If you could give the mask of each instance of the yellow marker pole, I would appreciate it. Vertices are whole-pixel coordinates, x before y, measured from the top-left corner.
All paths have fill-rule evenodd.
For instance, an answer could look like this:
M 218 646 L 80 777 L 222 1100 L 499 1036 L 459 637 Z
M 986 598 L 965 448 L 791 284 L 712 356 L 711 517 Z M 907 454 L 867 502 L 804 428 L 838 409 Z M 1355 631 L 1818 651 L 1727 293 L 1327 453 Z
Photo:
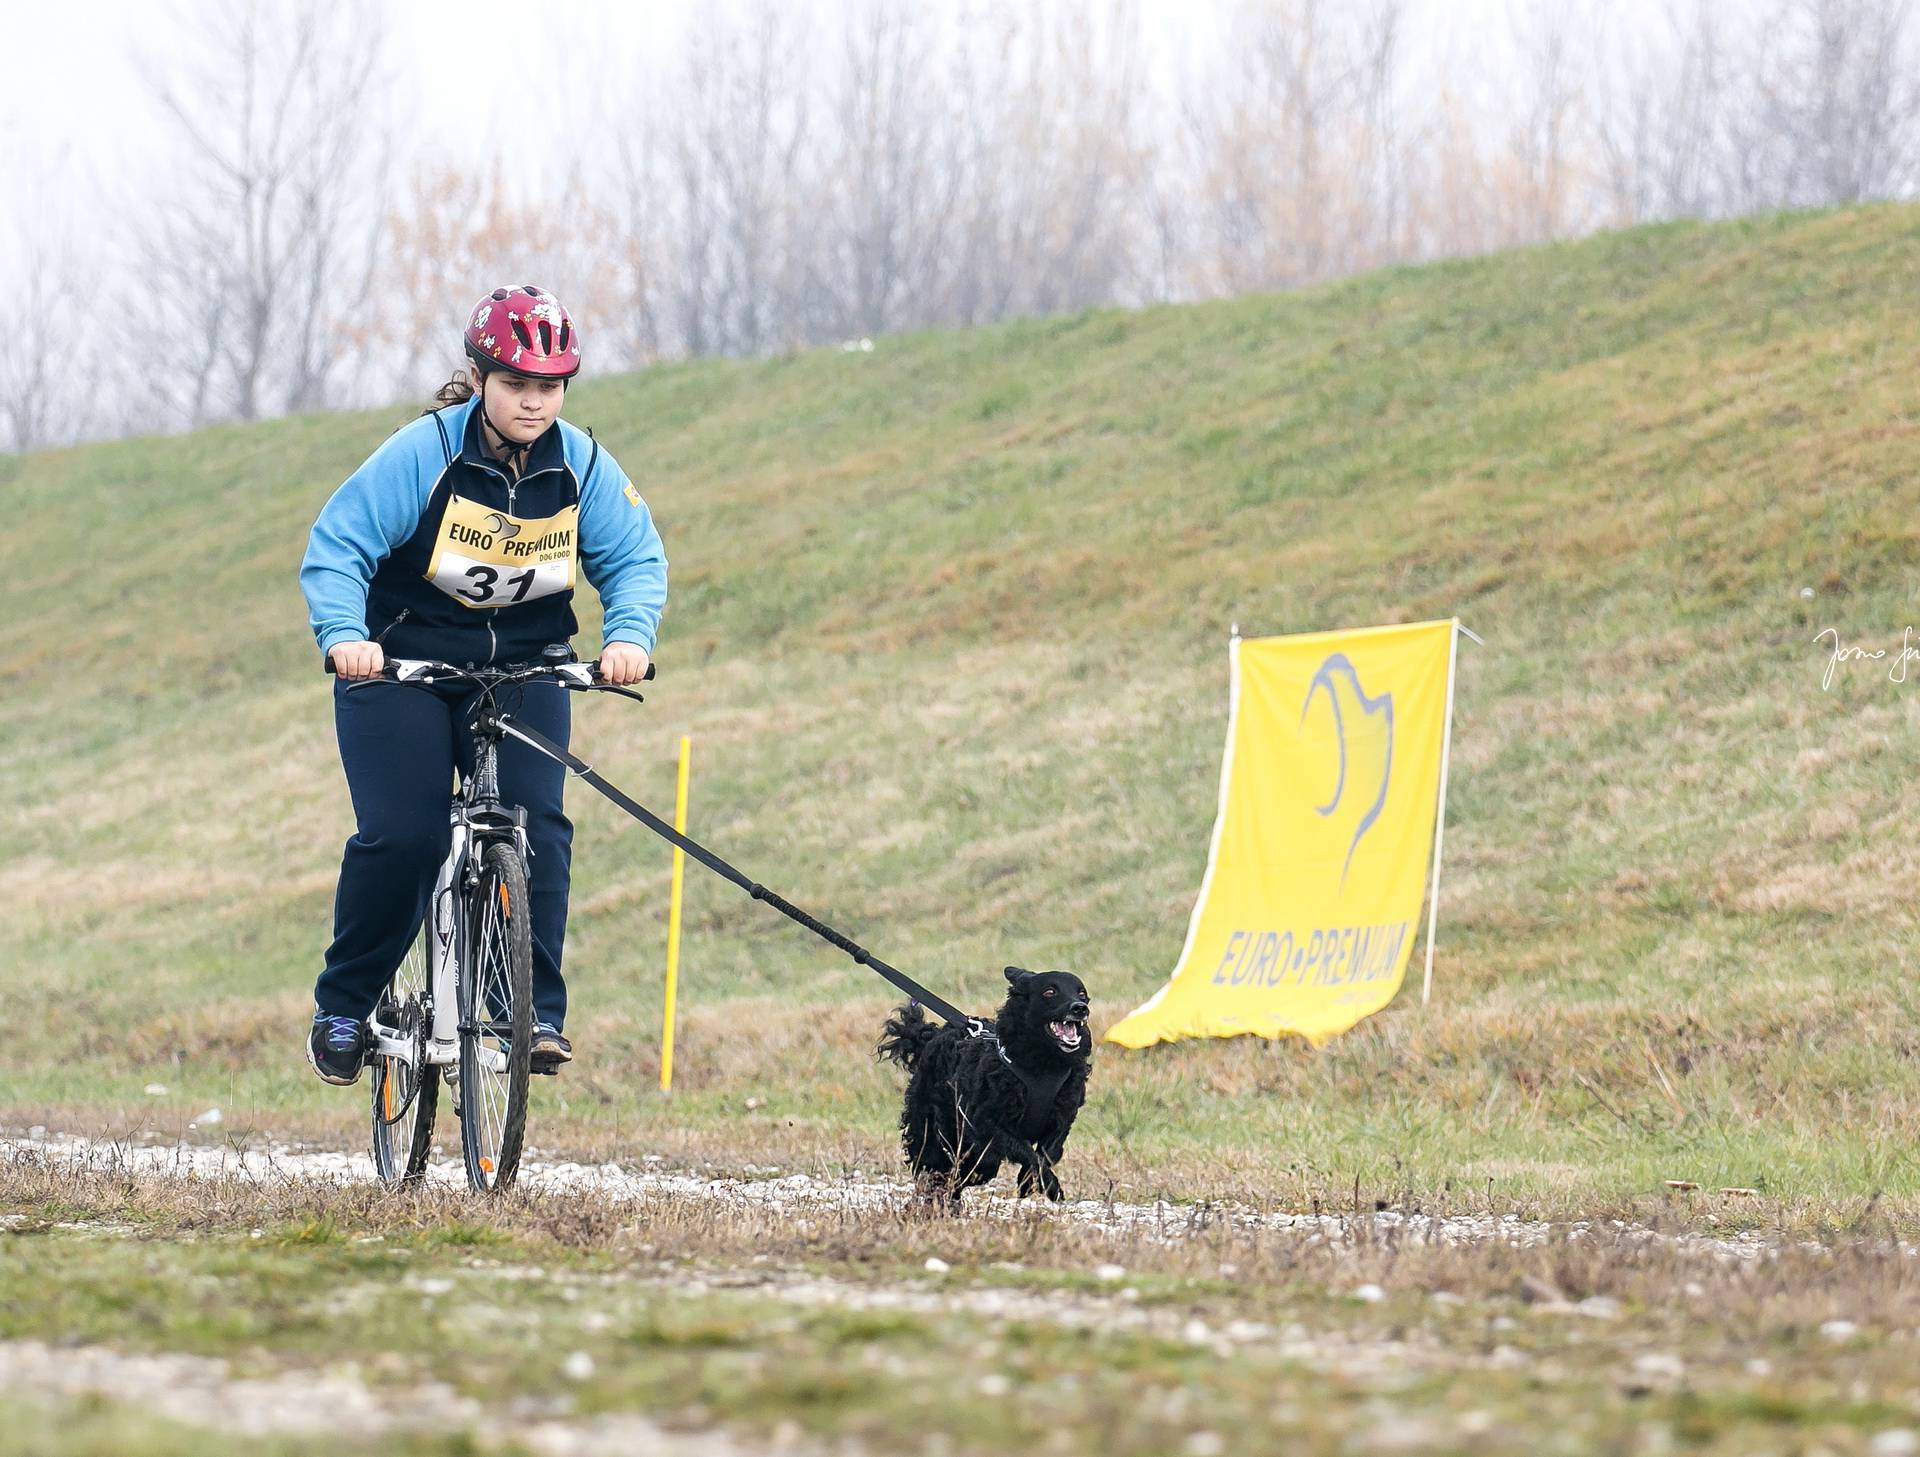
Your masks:
M 682 900 L 685 854 L 677 845 L 673 850 L 672 865 L 660 1086 L 663 1093 L 671 1092 L 673 1044 L 675 1027 L 678 959 L 682 914 Z M 683 735 L 680 744 L 674 828 L 682 834 L 686 833 L 691 739 Z

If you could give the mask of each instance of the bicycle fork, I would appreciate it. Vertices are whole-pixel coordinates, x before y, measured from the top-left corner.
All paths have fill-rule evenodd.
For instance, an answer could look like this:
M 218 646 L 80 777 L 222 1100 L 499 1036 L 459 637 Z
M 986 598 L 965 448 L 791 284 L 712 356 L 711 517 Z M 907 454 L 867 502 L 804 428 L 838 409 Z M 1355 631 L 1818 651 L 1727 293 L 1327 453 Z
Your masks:
M 458 954 L 456 920 L 460 898 L 455 882 L 457 868 L 464 863 L 469 835 L 460 804 L 456 802 L 451 811 L 450 851 L 438 870 L 426 913 L 426 962 L 424 982 L 431 1002 L 432 1019 L 424 1041 L 425 1062 L 449 1067 L 458 1061 Z M 390 1058 L 410 1067 L 421 1059 L 422 1046 L 375 1021 L 372 1056 Z
M 469 837 L 461 806 L 456 803 L 451 810 L 451 834 L 449 852 L 438 871 L 426 917 L 431 930 L 428 949 L 430 962 L 427 979 L 432 998 L 432 1023 L 427 1052 L 429 1062 L 446 1065 L 456 1062 L 458 1054 L 458 954 L 456 916 L 462 898 L 455 883 L 456 868 L 465 864 Z
M 524 809 L 485 814 L 477 837 L 469 808 L 457 801 L 450 808 L 450 849 L 436 876 L 426 915 L 428 932 L 426 982 L 433 1016 L 424 1043 L 424 1062 L 449 1067 L 459 1063 L 461 1020 L 459 981 L 460 956 L 467 952 L 463 930 L 458 923 L 468 887 L 458 882 L 473 871 L 475 857 L 487 836 L 508 833 L 525 860 L 527 851 Z M 409 1067 L 422 1060 L 420 1045 L 375 1022 L 372 1056 L 393 1058 Z M 483 1056 L 505 1063 L 496 1050 L 485 1050 Z

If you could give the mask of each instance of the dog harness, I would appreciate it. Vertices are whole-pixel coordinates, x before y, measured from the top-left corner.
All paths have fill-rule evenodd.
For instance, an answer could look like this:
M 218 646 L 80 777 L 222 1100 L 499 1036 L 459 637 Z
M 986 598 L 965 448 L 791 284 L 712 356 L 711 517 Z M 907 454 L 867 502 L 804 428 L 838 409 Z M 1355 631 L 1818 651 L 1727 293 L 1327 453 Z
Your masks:
M 1026 1098 L 1026 1107 L 1022 1121 L 1016 1131 L 1021 1138 L 1030 1144 L 1036 1142 L 1050 1122 L 1055 1100 L 1070 1073 L 1070 1068 L 1051 1073 L 1036 1074 L 1022 1068 L 1012 1060 L 994 1032 L 983 1024 L 976 1024 L 978 1029 L 972 1034 L 991 1041 L 998 1056 L 1022 1083 Z

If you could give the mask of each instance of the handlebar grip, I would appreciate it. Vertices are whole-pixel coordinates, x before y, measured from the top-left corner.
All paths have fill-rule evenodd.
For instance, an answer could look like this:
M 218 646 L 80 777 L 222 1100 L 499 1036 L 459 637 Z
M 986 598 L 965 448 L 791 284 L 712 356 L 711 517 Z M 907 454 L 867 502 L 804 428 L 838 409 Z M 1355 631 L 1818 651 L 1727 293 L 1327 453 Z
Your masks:
M 323 656 L 323 673 L 328 676 L 337 676 L 336 668 L 330 652 Z M 651 681 L 655 678 L 657 671 L 657 664 L 651 660 L 642 681 Z M 598 665 L 598 659 L 588 666 L 594 667 L 597 675 Z
M 650 660 L 648 668 L 641 681 L 651 681 L 656 677 L 657 669 L 657 663 Z M 600 659 L 589 660 L 585 665 L 592 670 L 597 679 L 600 675 Z
M 338 676 L 336 665 L 330 651 L 323 655 L 323 673 L 328 676 Z M 384 664 L 382 670 L 375 678 L 385 678 L 388 674 L 388 667 Z
M 325 675 L 338 677 L 337 670 L 332 660 L 329 656 L 323 664 L 323 671 Z M 389 678 L 390 670 L 383 666 L 382 670 L 369 679 L 355 681 L 377 681 Z
M 657 669 L 657 663 L 650 661 L 648 668 L 640 681 L 644 682 L 651 681 L 656 677 Z M 600 680 L 600 659 L 588 660 L 584 665 L 591 670 L 596 680 Z

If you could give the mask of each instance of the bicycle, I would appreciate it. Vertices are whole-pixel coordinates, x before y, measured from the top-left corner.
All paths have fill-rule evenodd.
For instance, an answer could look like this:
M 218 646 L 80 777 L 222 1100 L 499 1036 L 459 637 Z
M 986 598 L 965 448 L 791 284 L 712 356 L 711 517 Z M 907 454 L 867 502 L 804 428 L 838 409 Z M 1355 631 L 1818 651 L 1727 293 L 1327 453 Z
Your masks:
M 473 668 L 433 660 L 390 659 L 375 680 L 424 688 L 447 682 L 469 682 L 481 690 L 473 708 L 474 770 L 463 777 L 450 805 L 450 843 L 418 931 L 369 1020 L 373 1154 L 378 1177 L 389 1185 L 417 1185 L 426 1172 L 443 1078 L 451 1078 L 469 1185 L 480 1193 L 510 1189 L 518 1172 L 526 1120 L 533 1029 L 531 908 L 527 885 L 526 811 L 501 800 L 496 755 L 512 715 L 499 708 L 500 690 L 523 683 L 554 682 L 571 691 L 607 691 L 644 702 L 640 693 L 597 681 L 597 662 L 577 662 L 564 644 L 547 647 L 539 663 Z

